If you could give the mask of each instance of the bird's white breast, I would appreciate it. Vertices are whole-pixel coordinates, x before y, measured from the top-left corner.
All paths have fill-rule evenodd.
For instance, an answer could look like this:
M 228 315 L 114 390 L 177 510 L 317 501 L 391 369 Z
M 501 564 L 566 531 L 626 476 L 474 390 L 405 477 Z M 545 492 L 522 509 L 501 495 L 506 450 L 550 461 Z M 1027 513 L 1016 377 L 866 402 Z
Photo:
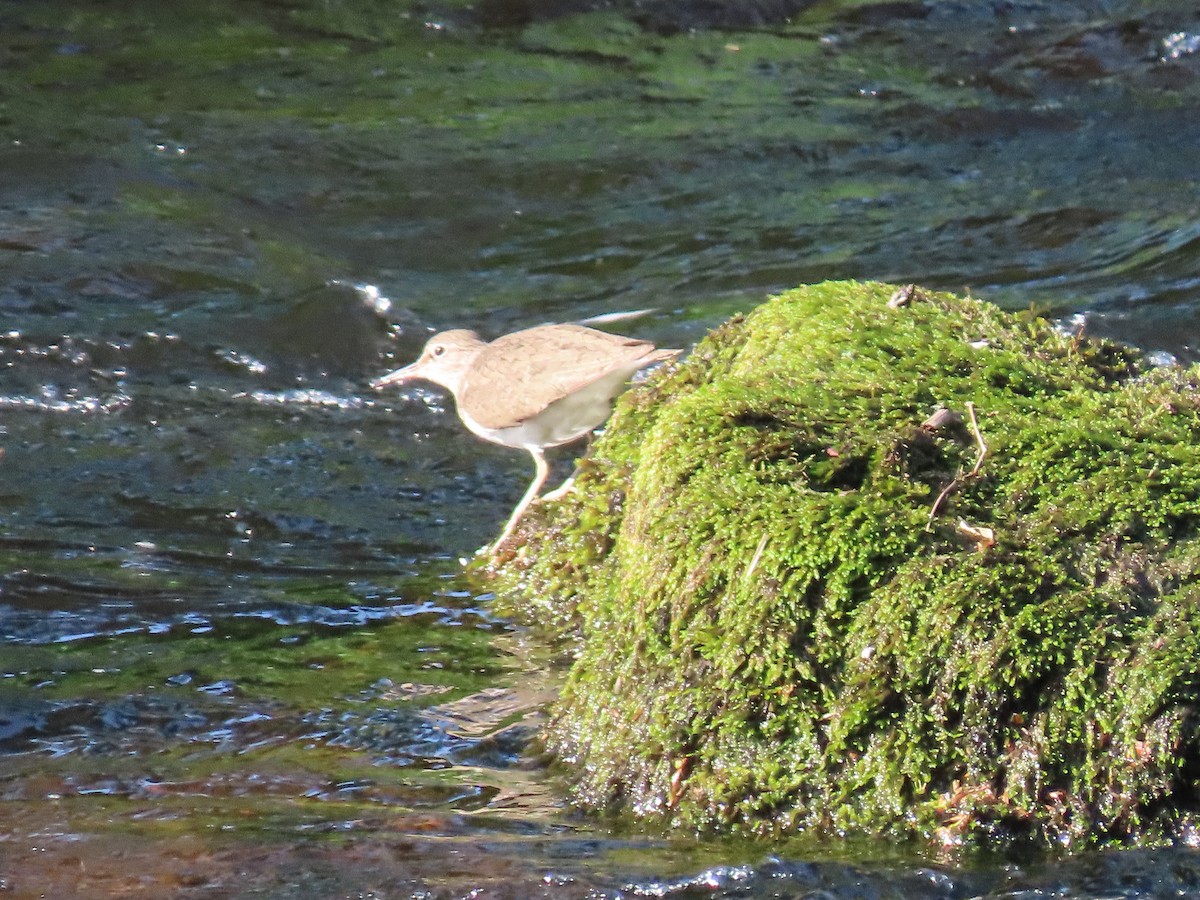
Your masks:
M 611 410 L 612 401 L 640 365 L 632 364 L 630 368 L 624 368 L 610 373 L 554 402 L 536 415 L 512 426 L 496 429 L 484 427 L 472 418 L 467 411 L 460 410 L 461 418 L 471 431 L 489 441 L 514 448 L 551 447 L 567 443 L 587 434 L 604 423 Z

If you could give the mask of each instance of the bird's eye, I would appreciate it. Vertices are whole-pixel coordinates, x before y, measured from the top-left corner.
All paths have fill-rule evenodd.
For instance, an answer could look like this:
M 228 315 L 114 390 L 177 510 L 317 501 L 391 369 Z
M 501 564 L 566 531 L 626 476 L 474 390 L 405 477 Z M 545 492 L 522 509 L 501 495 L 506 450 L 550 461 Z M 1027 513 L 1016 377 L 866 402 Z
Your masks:
M 434 357 L 438 357 L 444 354 L 446 350 L 445 345 L 437 345 L 432 349 L 432 353 Z

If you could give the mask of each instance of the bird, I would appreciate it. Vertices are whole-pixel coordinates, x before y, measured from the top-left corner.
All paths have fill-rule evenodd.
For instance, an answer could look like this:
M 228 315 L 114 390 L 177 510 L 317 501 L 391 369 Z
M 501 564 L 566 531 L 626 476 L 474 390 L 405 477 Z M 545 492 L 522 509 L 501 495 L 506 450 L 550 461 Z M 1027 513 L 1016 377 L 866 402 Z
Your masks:
M 646 367 L 675 358 L 682 350 L 656 348 L 652 342 L 608 333 L 579 324 L 565 323 L 542 325 L 510 333 L 488 342 L 472 330 L 454 329 L 432 335 L 416 361 L 373 380 L 370 385 L 376 389 L 422 380 L 437 384 L 453 395 L 460 420 L 471 432 L 489 442 L 526 451 L 534 458 L 535 475 L 524 495 L 516 505 L 498 539 L 480 551 L 496 550 L 508 540 L 524 513 L 536 499 L 550 472 L 544 451 L 578 440 L 603 424 L 611 413 L 612 403 L 636 372 Z M 541 499 L 554 499 L 569 491 L 573 481 L 570 477 L 562 486 Z

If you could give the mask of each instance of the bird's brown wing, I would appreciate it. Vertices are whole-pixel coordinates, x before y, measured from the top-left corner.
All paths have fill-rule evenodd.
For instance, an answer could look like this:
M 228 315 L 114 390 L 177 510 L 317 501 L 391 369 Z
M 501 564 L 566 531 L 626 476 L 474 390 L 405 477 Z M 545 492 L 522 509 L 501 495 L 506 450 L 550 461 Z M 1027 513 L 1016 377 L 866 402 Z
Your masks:
M 474 419 L 486 428 L 502 428 L 516 425 L 537 415 L 552 403 L 619 368 L 626 367 L 645 357 L 648 365 L 653 359 L 654 346 L 651 342 L 609 334 L 581 326 L 563 325 L 541 326 L 507 335 L 488 344 L 473 364 L 464 385 L 460 402 L 469 408 Z

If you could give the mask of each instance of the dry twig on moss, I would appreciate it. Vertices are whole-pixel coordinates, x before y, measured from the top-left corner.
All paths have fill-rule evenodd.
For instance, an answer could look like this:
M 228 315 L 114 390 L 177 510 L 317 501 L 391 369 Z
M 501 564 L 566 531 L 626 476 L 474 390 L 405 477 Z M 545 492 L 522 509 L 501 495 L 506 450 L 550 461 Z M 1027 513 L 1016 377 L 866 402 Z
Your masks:
M 939 494 L 931 507 L 926 530 L 930 530 L 934 520 L 939 514 L 944 503 L 950 494 L 959 488 L 967 480 L 978 476 L 989 451 L 978 424 L 973 402 L 967 402 L 966 406 L 971 426 L 979 451 L 975 464 L 969 473 L 956 475 Z

